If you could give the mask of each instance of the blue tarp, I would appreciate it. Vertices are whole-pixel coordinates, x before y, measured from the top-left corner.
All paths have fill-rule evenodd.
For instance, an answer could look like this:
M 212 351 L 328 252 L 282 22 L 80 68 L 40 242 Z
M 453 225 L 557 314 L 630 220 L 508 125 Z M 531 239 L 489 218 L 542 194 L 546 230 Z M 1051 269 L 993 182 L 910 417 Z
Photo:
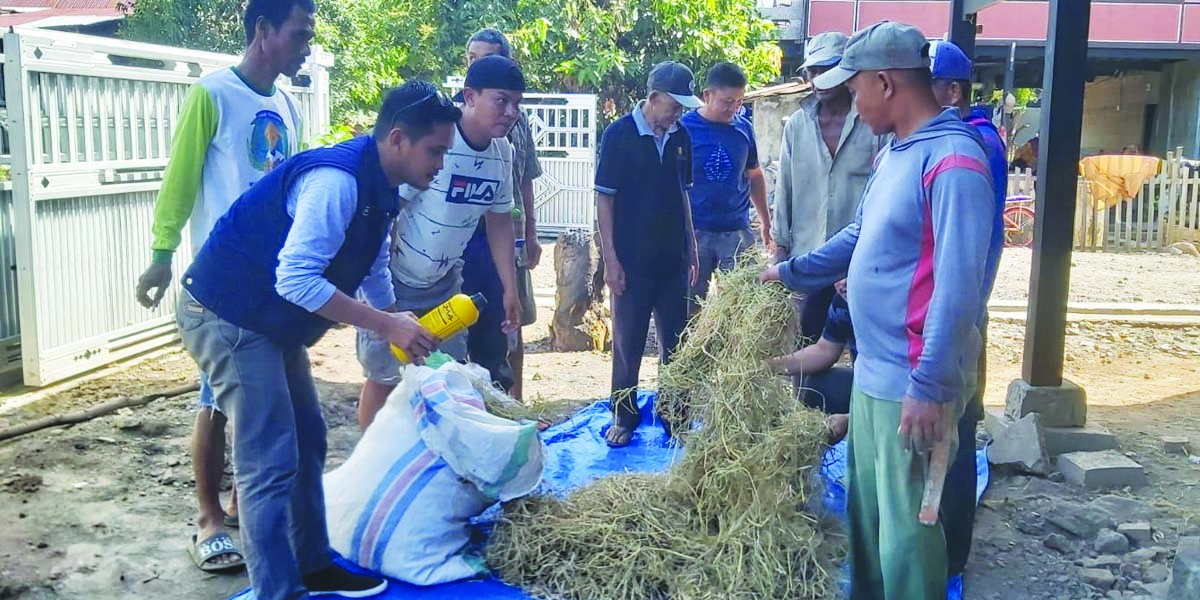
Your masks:
M 580 411 L 566 421 L 548 429 L 541 434 L 547 449 L 543 486 L 544 490 L 561 494 L 608 474 L 627 471 L 644 472 L 665 471 L 682 454 L 683 448 L 672 441 L 653 415 L 653 394 L 642 392 L 638 399 L 644 425 L 637 430 L 629 447 L 618 449 L 608 449 L 603 436 L 610 422 L 609 404 L 605 401 L 596 403 Z M 420 587 L 392 580 L 386 594 L 375 597 L 384 600 L 534 600 L 520 590 L 494 580 L 467 581 L 428 587 Z M 822 469 L 827 489 L 824 500 L 827 510 L 844 517 L 846 508 L 844 481 L 846 469 L 845 443 L 841 442 L 827 452 Z M 985 453 L 981 450 L 976 453 L 979 473 L 978 498 L 987 486 L 989 473 Z M 948 600 L 962 600 L 961 577 L 950 582 Z M 481 517 L 480 525 L 485 529 L 496 513 L 497 506 Z M 245 590 L 229 600 L 256 600 L 252 590 Z M 339 563 L 357 571 L 354 566 L 339 559 Z

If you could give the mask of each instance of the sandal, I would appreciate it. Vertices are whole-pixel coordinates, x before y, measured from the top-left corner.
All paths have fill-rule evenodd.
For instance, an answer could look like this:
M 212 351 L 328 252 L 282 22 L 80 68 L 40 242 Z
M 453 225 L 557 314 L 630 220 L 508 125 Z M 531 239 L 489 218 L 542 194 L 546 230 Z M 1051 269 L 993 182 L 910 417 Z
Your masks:
M 605 432 L 605 443 L 611 448 L 623 448 L 630 445 L 635 430 L 640 424 L 641 418 L 632 397 L 627 395 L 619 398 L 614 398 L 612 405 L 613 417 L 613 422 Z M 616 434 L 615 441 L 610 436 L 615 430 Z
M 244 557 L 229 534 L 225 532 L 221 532 L 206 539 L 201 542 L 197 542 L 197 536 L 193 534 L 189 548 L 189 553 L 195 565 L 204 572 L 219 572 L 242 568 L 245 564 Z M 227 563 L 217 563 L 213 560 L 228 555 L 237 555 L 237 560 Z

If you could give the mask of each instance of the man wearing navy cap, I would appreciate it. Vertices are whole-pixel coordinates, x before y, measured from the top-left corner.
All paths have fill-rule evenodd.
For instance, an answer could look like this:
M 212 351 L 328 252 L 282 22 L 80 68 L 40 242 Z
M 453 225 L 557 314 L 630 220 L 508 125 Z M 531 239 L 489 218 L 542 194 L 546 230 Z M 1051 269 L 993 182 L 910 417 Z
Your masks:
M 698 256 L 688 194 L 692 184 L 692 143 L 686 130 L 677 124 L 685 108 L 697 108 L 703 105 L 695 95 L 692 70 L 679 62 L 667 61 L 654 66 L 648 78 L 648 96 L 633 111 L 608 126 L 603 135 L 595 180 L 597 206 L 606 282 L 611 292 L 613 339 L 612 401 L 614 420 L 605 437 L 611 447 L 627 446 L 640 422 L 635 393 L 651 314 L 655 319 L 660 351 L 660 364 L 668 363 L 686 321 L 688 289 L 697 282 Z
M 985 302 L 993 287 L 1004 242 L 1003 212 L 1007 186 L 1006 148 L 997 129 L 983 109 L 969 107 L 973 63 L 953 42 L 932 41 L 929 48 L 934 93 L 940 105 L 957 108 L 966 122 L 976 127 L 984 141 L 995 197 L 994 223 L 987 256 Z M 959 423 L 959 450 L 947 476 L 943 498 L 943 518 L 946 534 L 949 574 L 953 576 L 964 573 L 970 550 L 975 513 L 974 491 L 977 483 L 975 448 L 969 441 L 974 440 L 977 423 L 983 416 L 982 398 L 986 379 L 986 312 L 983 318 L 982 339 L 975 390 Z
M 515 235 L 511 214 L 513 203 L 513 151 L 505 137 L 517 120 L 526 80 L 513 60 L 498 55 L 475 60 L 468 70 L 463 91 L 462 117 L 455 130 L 454 144 L 446 154 L 444 166 L 426 191 L 403 185 L 400 189 L 402 202 L 392 238 L 390 265 L 397 309 L 424 315 L 461 290 L 463 253 L 480 219 L 484 218 L 491 254 L 502 284 L 504 316 L 500 326 L 504 334 L 512 334 L 521 322 L 521 306 L 517 293 Z M 366 429 L 400 379 L 400 364 L 392 354 L 387 341 L 369 329 L 358 330 L 357 353 L 367 378 L 361 393 L 358 414 L 360 427 Z M 466 333 L 441 341 L 442 350 L 459 360 L 467 355 Z

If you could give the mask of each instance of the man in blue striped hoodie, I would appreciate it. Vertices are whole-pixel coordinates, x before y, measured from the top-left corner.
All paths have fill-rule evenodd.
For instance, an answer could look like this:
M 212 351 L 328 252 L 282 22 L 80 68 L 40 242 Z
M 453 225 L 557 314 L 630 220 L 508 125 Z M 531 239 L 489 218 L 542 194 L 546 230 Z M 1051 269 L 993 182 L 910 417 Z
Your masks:
M 987 159 L 979 134 L 955 109 L 943 111 L 932 93 L 926 40 L 917 28 L 885 21 L 854 34 L 839 65 L 813 81 L 824 90 L 845 82 L 855 94 L 856 110 L 876 135 L 894 134 L 894 139 L 878 158 L 855 220 L 816 251 L 769 268 L 763 275 L 763 281 L 780 280 L 793 291 L 820 289 L 846 277 L 858 349 L 851 406 L 848 503 L 852 599 L 932 600 L 946 597 L 947 548 L 941 524 L 925 528 L 918 520 L 927 468 L 921 452 L 948 434 L 971 394 L 980 342 L 988 249 L 993 227 L 994 200 Z

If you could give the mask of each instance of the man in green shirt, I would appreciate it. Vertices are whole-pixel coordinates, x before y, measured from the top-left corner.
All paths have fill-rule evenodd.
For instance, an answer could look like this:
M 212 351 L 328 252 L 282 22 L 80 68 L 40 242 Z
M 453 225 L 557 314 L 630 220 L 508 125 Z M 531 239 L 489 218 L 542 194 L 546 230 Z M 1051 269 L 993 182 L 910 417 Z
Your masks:
M 274 86 L 280 75 L 295 76 L 309 54 L 309 42 L 313 36 L 315 6 L 312 0 L 250 0 L 243 17 L 248 47 L 239 65 L 201 77 L 189 90 L 175 128 L 171 156 L 156 203 L 153 229 L 152 262 L 137 283 L 137 297 L 142 306 L 157 307 L 171 282 L 173 255 L 180 245 L 184 227 L 190 222 L 189 249 L 198 252 L 216 222 L 242 193 L 273 168 L 298 150 L 300 123 L 298 105 L 287 92 Z M 244 556 L 225 527 L 237 525 L 236 489 L 226 509 L 220 503 L 220 487 L 224 469 L 226 418 L 216 408 L 205 374 L 201 372 L 200 410 L 196 417 L 191 446 L 200 514 L 197 532 L 188 547 L 197 567 L 208 572 L 242 567 Z

